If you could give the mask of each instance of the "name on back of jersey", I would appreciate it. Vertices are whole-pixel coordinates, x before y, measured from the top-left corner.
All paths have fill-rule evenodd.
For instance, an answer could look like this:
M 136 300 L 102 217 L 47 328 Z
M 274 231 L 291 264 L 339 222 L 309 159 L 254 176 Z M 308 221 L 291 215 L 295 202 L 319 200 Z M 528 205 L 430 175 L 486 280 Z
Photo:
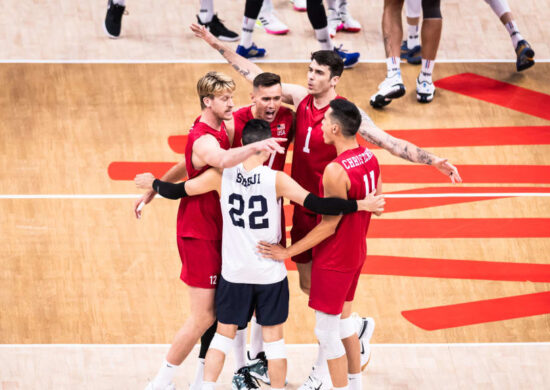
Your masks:
M 343 165 L 345 169 L 350 169 L 360 165 L 362 165 L 366 163 L 372 158 L 373 154 L 370 150 L 366 149 L 365 152 L 359 155 L 355 156 L 342 160 L 342 165 Z
M 240 184 L 245 187 L 248 187 L 252 185 L 260 184 L 260 175 L 259 173 L 255 174 L 254 175 L 249 177 L 245 177 L 239 172 L 238 171 L 236 178 L 236 183 Z

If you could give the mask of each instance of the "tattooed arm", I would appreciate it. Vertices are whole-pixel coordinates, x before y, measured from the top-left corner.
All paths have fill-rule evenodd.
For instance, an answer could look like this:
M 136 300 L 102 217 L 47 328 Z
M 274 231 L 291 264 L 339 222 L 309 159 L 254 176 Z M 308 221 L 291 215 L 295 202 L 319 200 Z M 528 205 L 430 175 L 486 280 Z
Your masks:
M 190 28 L 196 36 L 202 39 L 221 54 L 233 68 L 250 82 L 252 82 L 257 75 L 264 72 L 263 70 L 255 64 L 247 59 L 239 55 L 221 42 L 204 27 L 197 24 L 192 24 Z
M 376 126 L 367 114 L 361 108 L 362 121 L 358 132 L 363 139 L 388 151 L 394 155 L 402 158 L 411 162 L 424 164 L 433 166 L 446 176 L 450 178 L 453 183 L 461 182 L 462 180 L 456 168 L 446 160 L 430 153 L 419 147 L 407 141 L 392 136 Z

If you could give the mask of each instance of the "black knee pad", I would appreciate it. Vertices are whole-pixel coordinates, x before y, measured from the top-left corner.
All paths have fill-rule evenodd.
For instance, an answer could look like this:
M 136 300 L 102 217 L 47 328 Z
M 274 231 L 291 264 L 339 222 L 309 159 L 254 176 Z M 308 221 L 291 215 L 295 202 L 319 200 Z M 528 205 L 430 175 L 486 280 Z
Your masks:
M 204 359 L 205 357 L 211 342 L 216 332 L 217 326 L 217 321 L 215 321 L 211 327 L 201 336 L 201 343 L 200 347 L 199 358 Z
M 440 7 L 440 0 L 422 0 L 423 19 L 441 19 L 442 17 Z

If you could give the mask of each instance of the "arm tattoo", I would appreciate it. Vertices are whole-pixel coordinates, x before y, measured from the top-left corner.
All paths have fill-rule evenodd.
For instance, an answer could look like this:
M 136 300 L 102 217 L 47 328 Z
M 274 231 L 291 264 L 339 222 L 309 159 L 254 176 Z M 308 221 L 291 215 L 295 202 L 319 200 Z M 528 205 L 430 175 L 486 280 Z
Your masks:
M 237 65 L 230 62 L 232 66 L 235 70 L 246 78 L 250 73 L 250 71 L 246 69 L 242 69 Z
M 218 52 L 223 56 L 225 52 L 226 51 L 222 48 L 221 48 L 217 50 L 219 51 Z
M 418 147 L 416 147 L 417 155 L 418 156 L 417 159 L 419 163 L 427 164 L 428 165 L 432 165 L 433 161 L 433 160 L 429 153 Z

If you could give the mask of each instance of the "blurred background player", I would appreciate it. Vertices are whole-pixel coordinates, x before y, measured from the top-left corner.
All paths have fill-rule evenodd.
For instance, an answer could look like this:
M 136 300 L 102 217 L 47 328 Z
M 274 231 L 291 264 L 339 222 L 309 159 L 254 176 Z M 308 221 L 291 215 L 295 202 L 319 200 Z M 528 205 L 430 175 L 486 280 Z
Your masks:
M 333 42 L 331 36 L 326 13 L 322 0 L 307 0 L 307 14 L 315 33 L 316 38 L 320 44 L 321 50 L 331 50 L 337 53 L 341 57 L 344 62 L 344 67 L 348 68 L 352 67 L 359 61 L 360 53 L 356 52 L 348 52 L 342 48 L 342 45 L 336 47 Z M 343 9 L 346 10 L 346 17 L 351 18 L 347 12 L 347 3 L 343 3 L 345 4 Z M 336 0 L 331 0 L 330 4 L 335 8 Z M 342 24 L 341 19 L 338 23 Z
M 400 68 L 401 49 L 403 33 L 401 16 L 404 0 L 384 0 L 384 7 L 382 23 L 383 38 L 386 56 L 387 73 L 384 81 L 378 87 L 378 91 L 370 98 L 370 104 L 375 108 L 381 108 L 389 104 L 394 99 L 402 97 L 406 90 L 402 78 Z M 423 21 L 421 31 L 422 46 L 421 51 L 421 58 L 422 67 L 416 82 L 417 102 L 428 103 L 432 101 L 435 93 L 435 87 L 432 79 L 432 75 L 442 30 L 442 18 L 440 8 L 440 0 L 422 0 Z
M 334 38 L 337 32 L 341 31 L 355 33 L 361 31 L 361 24 L 355 19 L 351 15 L 347 8 L 347 0 L 327 0 L 328 20 L 329 33 L 332 39 Z
M 222 22 L 214 12 L 213 0 L 200 0 L 200 8 L 199 13 L 197 16 L 198 23 L 205 26 L 213 35 L 224 41 L 238 41 L 239 35 L 233 31 L 229 30 Z M 120 37 L 122 17 L 125 12 L 125 0 L 108 0 L 108 7 L 103 27 L 106 34 L 111 38 L 115 39 Z
M 266 32 L 276 35 L 281 35 L 286 34 L 289 30 L 287 26 L 278 19 L 273 10 L 272 0 L 246 0 L 241 35 L 241 39 L 236 51 L 240 55 L 246 58 L 260 58 L 266 56 L 266 49 L 257 47 L 252 41 L 252 36 L 254 31 L 254 27 L 258 24 L 264 28 Z

